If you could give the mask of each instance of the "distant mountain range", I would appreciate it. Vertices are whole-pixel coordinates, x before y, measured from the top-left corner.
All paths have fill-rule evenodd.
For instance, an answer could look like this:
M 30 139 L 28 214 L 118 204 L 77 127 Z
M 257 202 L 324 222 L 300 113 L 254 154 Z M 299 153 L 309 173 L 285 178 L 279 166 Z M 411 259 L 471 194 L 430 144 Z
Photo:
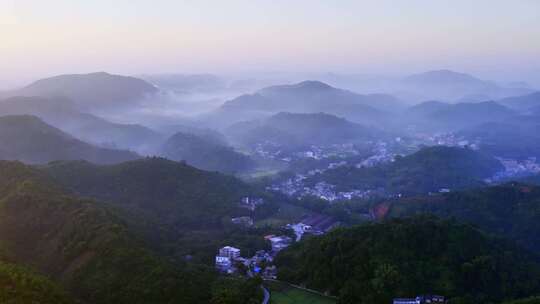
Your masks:
M 434 101 L 429 101 L 414 106 L 410 108 L 403 114 L 406 121 L 416 124 L 424 130 L 435 131 L 453 131 L 488 122 L 500 122 L 516 115 L 516 112 L 498 103 L 492 101 L 473 103 L 463 103 L 451 104 Z
M 225 81 L 216 75 L 208 74 L 152 74 L 150 75 L 141 75 L 137 77 L 155 85 L 161 89 L 173 90 L 179 93 L 189 93 L 194 92 L 207 93 L 223 91 L 228 88 Z
M 534 109 L 540 107 L 540 92 L 535 92 L 530 94 L 519 96 L 510 97 L 499 100 L 497 102 L 503 105 L 521 112 L 534 112 Z
M 19 160 L 28 163 L 45 163 L 57 160 L 80 160 L 82 159 L 97 163 L 113 163 L 136 159 L 140 157 L 132 152 L 101 148 L 92 145 L 79 140 L 68 134 L 43 122 L 43 121 L 34 116 L 22 115 L 24 116 L 4 116 L 0 117 L 0 159 L 11 160 Z
M 526 159 L 530 157 L 535 157 L 540 158 L 540 116 L 516 116 L 509 119 L 498 122 L 492 122 L 481 124 L 460 130 L 457 134 L 472 142 L 479 142 L 479 146 L 482 151 L 500 157 L 515 159 Z
M 93 144 L 105 146 L 114 147 L 121 149 L 129 149 L 144 153 L 164 139 L 162 135 L 150 129 L 140 125 L 132 124 L 125 124 L 113 123 L 95 115 L 81 112 L 77 108 L 72 101 L 65 98 L 25 97 L 12 97 L 4 100 L 0 100 L 0 116 L 5 115 L 34 115 L 39 117 L 47 123 L 68 133 L 82 140 Z
M 152 94 L 157 93 L 157 88 L 148 83 L 143 80 L 131 77 L 110 74 L 103 72 L 98 73 L 61 75 L 39 80 L 23 88 L 17 90 L 6 92 L 2 92 L 1 96 L 7 97 L 16 96 L 64 97 L 73 101 L 78 108 L 86 111 L 90 111 L 122 108 L 128 106 L 133 106 L 134 103 Z
M 531 92 L 530 88 L 519 88 L 503 87 L 493 82 L 482 80 L 468 74 L 455 72 L 448 70 L 437 70 L 408 76 L 401 80 L 399 84 L 402 90 L 407 90 L 424 97 L 424 99 L 440 99 L 448 101 L 471 101 L 476 102 L 497 99 L 509 96 L 523 95 Z
M 528 85 L 520 82 L 507 84 L 498 84 L 494 82 L 481 79 L 465 73 L 461 73 L 449 70 L 434 70 L 403 77 L 389 77 L 358 75 L 342 75 L 332 74 L 322 75 L 321 79 L 339 87 L 343 87 L 358 92 L 377 92 L 390 94 L 410 103 L 416 103 L 428 100 L 440 100 L 446 102 L 477 102 L 500 99 L 505 97 L 522 95 L 534 92 Z
M 352 121 L 364 123 L 378 123 L 382 119 L 387 118 L 386 113 L 396 111 L 405 107 L 400 101 L 389 95 L 379 94 L 363 95 L 340 89 L 335 88 L 319 81 L 306 81 L 296 84 L 275 86 L 264 88 L 251 95 L 244 95 L 226 102 L 221 108 L 212 115 L 212 119 L 221 119 L 230 124 L 238 121 L 254 119 L 281 112 L 314 113 L 323 112 L 344 117 Z

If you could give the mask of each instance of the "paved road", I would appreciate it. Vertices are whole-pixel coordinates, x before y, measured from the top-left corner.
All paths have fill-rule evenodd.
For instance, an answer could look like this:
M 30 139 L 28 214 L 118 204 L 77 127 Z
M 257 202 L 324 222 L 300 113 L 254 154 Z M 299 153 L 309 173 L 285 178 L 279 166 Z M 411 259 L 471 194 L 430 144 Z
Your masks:
M 262 289 L 264 294 L 264 298 L 262 302 L 262 304 L 268 304 L 270 299 L 270 294 L 268 290 L 262 285 L 261 284 L 261 289 Z

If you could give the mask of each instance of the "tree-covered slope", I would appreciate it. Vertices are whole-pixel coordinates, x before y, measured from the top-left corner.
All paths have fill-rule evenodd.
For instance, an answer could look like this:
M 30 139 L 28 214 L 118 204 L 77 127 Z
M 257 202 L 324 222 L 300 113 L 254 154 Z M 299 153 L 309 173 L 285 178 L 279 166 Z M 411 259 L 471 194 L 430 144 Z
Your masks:
M 429 218 L 413 218 L 339 229 L 320 237 L 316 237 L 294 245 L 281 253 L 276 260 L 280 270 L 278 275 L 280 279 L 328 292 L 339 297 L 339 303 L 391 303 L 392 298 L 401 297 L 413 297 L 419 294 L 441 294 L 451 299 L 451 303 L 490 303 L 533 295 L 540 293 L 540 266 L 535 257 L 507 243 L 490 238 L 470 226 Z
M 435 196 L 418 197 L 398 200 L 391 202 L 388 217 L 400 217 L 426 213 L 448 218 L 454 218 L 474 224 L 489 233 L 506 237 L 515 241 L 522 246 L 540 253 L 540 187 L 515 183 L 509 183 L 502 185 Z
M 143 242 L 130 231 L 125 223 L 117 216 L 115 211 L 96 201 L 78 198 L 65 194 L 41 172 L 17 162 L 0 162 L 0 245 L 7 257 L 19 264 L 27 265 L 52 278 L 78 299 L 90 303 L 208 303 L 212 297 L 212 286 L 216 279 L 215 274 L 203 267 L 189 264 L 171 264 L 147 248 Z
M 393 162 L 372 167 L 363 168 L 349 167 L 342 167 L 324 172 L 311 178 L 311 182 L 325 181 L 345 190 L 383 188 L 390 193 L 408 195 L 436 192 L 442 188 L 459 189 L 482 185 L 482 179 L 490 177 L 502 168 L 501 162 L 491 156 L 466 148 L 438 146 L 424 148 L 408 156 L 399 157 Z
M 253 191 L 249 186 L 236 178 L 217 173 L 200 170 L 183 163 L 179 163 L 161 158 L 146 158 L 120 164 L 100 166 L 85 162 L 56 162 L 50 164 L 43 169 L 60 184 L 80 195 L 96 198 L 119 206 L 131 209 L 137 209 L 160 217 L 163 221 L 184 226 L 202 226 L 215 224 L 220 222 L 222 216 L 239 211 L 239 201 L 244 196 L 249 196 Z
M 23 304 L 28 303 L 51 304 L 67 304 L 75 302 L 62 288 L 45 277 L 37 274 L 28 269 L 9 262 L 0 261 L 0 303 L 9 304 Z

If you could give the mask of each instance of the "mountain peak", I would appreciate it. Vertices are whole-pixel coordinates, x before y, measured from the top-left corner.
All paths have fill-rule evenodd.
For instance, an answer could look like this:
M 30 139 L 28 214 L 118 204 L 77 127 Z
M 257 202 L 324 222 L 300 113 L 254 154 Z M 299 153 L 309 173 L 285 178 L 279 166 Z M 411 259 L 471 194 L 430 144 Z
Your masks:
M 425 81 L 432 82 L 481 82 L 481 80 L 469 74 L 457 72 L 445 69 L 440 70 L 434 70 L 412 75 L 407 77 L 406 81 L 416 82 L 418 81 L 427 82 Z
M 314 80 L 306 80 L 291 86 L 292 87 L 298 88 L 315 89 L 332 89 L 333 87 L 323 82 Z

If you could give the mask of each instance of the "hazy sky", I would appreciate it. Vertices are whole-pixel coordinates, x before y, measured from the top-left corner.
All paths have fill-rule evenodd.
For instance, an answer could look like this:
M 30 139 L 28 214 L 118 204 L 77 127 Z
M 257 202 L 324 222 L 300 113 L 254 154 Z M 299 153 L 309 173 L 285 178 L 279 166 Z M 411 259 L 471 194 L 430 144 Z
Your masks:
M 47 75 L 105 70 L 116 73 L 131 74 L 150 72 L 233 72 L 269 70 L 356 73 L 409 73 L 428 69 L 449 68 L 501 79 L 505 76 L 525 80 L 536 75 L 540 78 L 540 0 L 532 0 L 303 0 L 83 0 L 0 0 L 0 80 L 4 86 Z

